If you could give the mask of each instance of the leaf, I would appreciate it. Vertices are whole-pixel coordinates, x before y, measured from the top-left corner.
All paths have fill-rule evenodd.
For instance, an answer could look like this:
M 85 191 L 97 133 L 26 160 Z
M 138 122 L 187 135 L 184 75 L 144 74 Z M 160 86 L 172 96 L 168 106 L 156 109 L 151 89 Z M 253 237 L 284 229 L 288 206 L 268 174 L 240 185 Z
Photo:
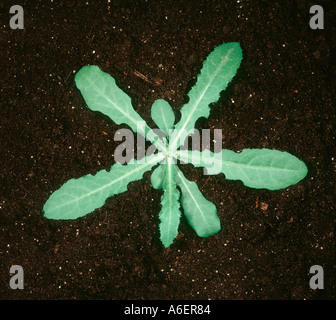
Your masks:
M 131 98 L 122 90 L 117 86 L 113 77 L 99 69 L 99 66 L 83 66 L 77 73 L 75 77 L 76 86 L 80 91 L 88 107 L 93 111 L 98 111 L 108 116 L 117 124 L 124 123 L 131 127 L 132 130 L 141 134 L 152 142 L 161 150 L 165 150 L 165 146 L 159 141 L 157 136 L 151 132 L 147 135 L 150 129 L 146 123 L 134 109 L 131 102 Z
M 216 233 L 221 230 L 220 221 L 217 215 L 217 210 L 215 205 L 204 197 L 200 190 L 195 182 L 192 182 L 185 178 L 185 177 L 179 168 L 176 165 L 176 181 L 182 192 L 181 201 L 184 213 L 190 225 L 200 237 L 207 237 Z
M 166 135 L 167 140 L 169 137 L 169 130 L 173 128 L 175 121 L 175 116 L 173 111 L 169 103 L 166 101 L 162 99 L 157 99 L 153 104 L 151 110 L 151 116 L 154 121 L 160 130 L 162 130 Z
M 217 47 L 210 54 L 204 62 L 203 67 L 200 74 L 198 75 L 196 84 L 190 91 L 188 95 L 190 99 L 188 103 L 183 106 L 181 110 L 181 119 L 175 127 L 176 131 L 171 146 L 171 150 L 175 150 L 183 143 L 185 138 L 190 132 L 194 130 L 195 122 L 201 117 L 208 117 L 210 112 L 209 104 L 218 101 L 221 91 L 225 89 L 236 73 L 242 59 L 242 51 L 239 43 L 234 42 L 223 44 Z
M 241 180 L 245 186 L 259 189 L 263 188 L 271 190 L 278 190 L 296 184 L 306 176 L 308 170 L 304 162 L 303 162 L 296 157 L 289 153 L 276 150 L 267 149 L 245 149 L 240 153 L 228 150 L 222 150 L 220 157 L 214 157 L 214 153 L 207 154 L 197 151 L 178 151 L 178 155 L 179 159 L 187 163 L 193 158 L 194 160 L 193 165 L 197 167 L 210 167 L 214 165 L 219 166 L 221 171 L 227 179 L 234 180 Z M 211 162 L 213 158 L 213 164 Z
M 165 170 L 165 166 L 164 165 L 160 165 L 152 172 L 151 177 L 151 183 L 153 187 L 153 188 L 158 189 L 162 189 L 163 187 L 163 183 Z
M 99 69 L 99 66 L 83 66 L 77 73 L 75 77 L 76 86 L 80 91 L 89 108 L 94 111 L 98 111 L 108 116 L 117 124 L 124 123 L 131 127 L 134 132 L 137 132 L 137 123 L 140 121 L 144 121 L 134 109 L 131 103 L 131 98 L 122 90 L 117 86 L 113 77 Z
M 166 248 L 172 244 L 178 233 L 178 228 L 180 221 L 181 212 L 180 211 L 180 205 L 179 200 L 180 194 L 176 187 L 174 167 L 177 166 L 169 161 L 167 164 L 160 166 L 165 168 L 165 173 L 163 185 L 163 194 L 161 198 L 161 202 L 162 208 L 159 215 L 160 221 L 160 239 L 163 244 Z
M 45 204 L 43 209 L 45 217 L 49 219 L 75 219 L 83 216 L 103 206 L 106 199 L 112 196 L 126 191 L 129 183 L 133 181 L 140 180 L 145 172 L 149 170 L 164 157 L 160 154 L 147 157 L 145 163 L 137 164 L 135 160 L 133 164 L 123 165 L 116 163 L 111 167 L 110 171 L 102 170 L 95 175 L 87 175 L 77 179 L 72 179 L 68 181 L 59 189 L 53 192 Z

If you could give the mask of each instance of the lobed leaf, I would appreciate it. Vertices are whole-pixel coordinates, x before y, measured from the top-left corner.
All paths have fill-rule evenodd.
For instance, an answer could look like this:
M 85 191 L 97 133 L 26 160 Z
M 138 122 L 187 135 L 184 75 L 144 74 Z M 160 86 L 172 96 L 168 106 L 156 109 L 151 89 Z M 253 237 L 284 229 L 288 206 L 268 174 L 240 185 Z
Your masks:
M 191 163 L 197 167 L 201 167 L 210 168 L 214 165 L 218 166 L 227 179 L 234 180 L 241 180 L 245 186 L 259 189 L 263 188 L 271 190 L 276 190 L 284 188 L 297 183 L 305 177 L 308 171 L 305 163 L 298 159 L 298 158 L 287 152 L 277 151 L 279 150 L 263 149 L 245 149 L 240 153 L 228 150 L 222 150 L 220 157 L 215 157 L 213 153 L 208 151 L 206 152 L 183 150 L 177 152 L 179 159 L 187 163 Z
M 98 208 L 103 206 L 107 198 L 126 191 L 129 183 L 133 181 L 140 180 L 145 172 L 149 170 L 161 160 L 163 156 L 160 154 L 147 157 L 145 162 L 138 165 L 135 159 L 133 164 L 123 165 L 116 163 L 111 167 L 110 171 L 102 170 L 95 175 L 87 175 L 77 179 L 72 179 L 68 181 L 51 195 L 48 199 L 43 208 L 44 216 L 49 219 L 75 219 L 84 216 Z
M 97 66 L 84 66 L 76 73 L 75 80 L 76 84 L 89 108 L 94 111 L 98 111 L 108 116 L 117 124 L 124 123 L 131 127 L 134 132 L 137 132 L 137 122 L 144 121 L 134 109 L 131 102 L 131 98 L 122 90 L 117 86 L 114 78 L 109 74 L 104 72 Z
M 131 102 L 131 98 L 122 90 L 117 85 L 114 78 L 109 74 L 104 72 L 97 66 L 92 65 L 82 67 L 76 74 L 75 78 L 76 86 L 80 91 L 88 107 L 93 111 L 98 111 L 106 115 L 117 124 L 123 123 L 129 125 L 134 132 L 140 131 L 139 133 L 154 143 L 159 149 L 164 150 L 165 146 L 160 141 L 156 135 L 151 132 L 147 135 L 150 129 L 146 123 L 134 109 Z M 138 125 L 143 122 L 145 126 Z
M 181 110 L 181 119 L 175 127 L 177 133 L 174 137 L 171 147 L 172 151 L 176 149 L 183 143 L 186 136 L 194 130 L 195 122 L 201 117 L 208 117 L 210 111 L 209 104 L 218 101 L 221 91 L 225 89 L 236 73 L 242 59 L 242 51 L 239 43 L 234 42 L 223 44 L 215 48 L 210 54 L 204 62 L 203 67 L 200 74 L 198 75 L 196 84 L 193 86 L 188 95 L 190 99 L 188 103 L 183 106 Z
M 178 228 L 180 221 L 181 212 L 180 211 L 180 205 L 179 200 L 180 194 L 176 187 L 175 175 L 174 168 L 176 165 L 169 161 L 167 162 L 169 163 L 159 166 L 165 168 L 165 172 L 163 184 L 163 194 L 161 198 L 161 202 L 162 208 L 159 215 L 160 221 L 160 239 L 163 245 L 167 248 L 172 244 L 178 233 Z

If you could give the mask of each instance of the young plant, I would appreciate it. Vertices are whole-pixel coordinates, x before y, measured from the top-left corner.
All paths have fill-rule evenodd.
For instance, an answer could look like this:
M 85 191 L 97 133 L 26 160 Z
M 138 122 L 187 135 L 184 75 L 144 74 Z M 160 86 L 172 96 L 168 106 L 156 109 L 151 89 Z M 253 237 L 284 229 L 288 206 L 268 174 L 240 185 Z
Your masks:
M 242 53 L 239 43 L 227 43 L 219 46 L 207 57 L 195 84 L 188 94 L 189 102 L 182 107 L 180 120 L 176 125 L 174 113 L 168 103 L 161 99 L 154 102 L 151 111 L 152 118 L 160 130 L 165 133 L 166 139 L 161 139 L 148 126 L 132 106 L 130 97 L 119 88 L 112 77 L 95 66 L 85 66 L 75 75 L 75 82 L 90 109 L 104 113 L 117 124 L 126 123 L 131 129 L 151 141 L 158 151 L 141 159 L 133 159 L 125 165 L 116 162 L 109 171 L 101 170 L 95 175 L 87 175 L 77 179 L 71 179 L 49 197 L 43 208 L 45 217 L 49 219 L 77 219 L 103 206 L 107 198 L 125 192 L 130 182 L 142 179 L 143 174 L 159 164 L 151 176 L 152 187 L 164 190 L 161 198 L 160 225 L 160 239 L 165 248 L 169 247 L 177 236 L 181 213 L 180 203 L 189 224 L 200 237 L 207 237 L 220 231 L 221 227 L 215 205 L 204 197 L 195 182 L 189 181 L 176 164 L 176 159 L 206 169 L 208 173 L 223 173 L 227 179 L 241 180 L 246 187 L 275 190 L 294 185 L 306 176 L 307 168 L 303 162 L 289 153 L 268 149 L 246 149 L 239 153 L 224 149 L 214 154 L 208 150 L 183 150 L 182 146 L 188 136 L 194 132 L 195 122 L 201 117 L 208 118 L 210 111 L 209 104 L 218 101 L 221 91 L 225 89 L 236 73 L 242 59 Z

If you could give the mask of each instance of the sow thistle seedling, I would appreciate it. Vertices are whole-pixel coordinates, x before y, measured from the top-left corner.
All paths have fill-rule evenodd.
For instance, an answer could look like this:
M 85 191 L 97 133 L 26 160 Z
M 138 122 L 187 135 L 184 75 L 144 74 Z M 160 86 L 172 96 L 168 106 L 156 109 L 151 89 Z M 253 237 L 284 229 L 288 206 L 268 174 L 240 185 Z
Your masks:
M 305 164 L 290 153 L 267 149 L 245 149 L 240 153 L 222 149 L 217 154 L 207 150 L 200 151 L 183 149 L 182 147 L 187 137 L 194 132 L 195 122 L 201 117 L 208 118 L 210 111 L 209 104 L 218 101 L 221 91 L 225 89 L 236 73 L 242 59 L 242 51 L 239 43 L 232 42 L 220 45 L 213 50 L 205 61 L 195 84 L 188 94 L 189 100 L 181 109 L 181 119 L 176 125 L 174 113 L 167 101 L 160 99 L 154 102 L 151 111 L 152 118 L 158 127 L 166 136 L 163 140 L 146 123 L 133 108 L 130 97 L 117 86 L 115 80 L 96 66 L 85 66 L 75 75 L 75 83 L 91 111 L 98 111 L 108 116 L 117 124 L 126 123 L 134 133 L 140 134 L 152 143 L 158 152 L 139 159 L 132 158 L 126 165 L 116 162 L 109 171 L 101 170 L 95 175 L 87 175 L 77 179 L 71 179 L 49 197 L 43 208 L 45 217 L 49 219 L 75 219 L 86 215 L 103 206 L 107 198 L 125 192 L 129 183 L 142 179 L 144 173 L 157 166 L 151 176 L 151 183 L 154 188 L 164 190 L 161 198 L 160 225 L 160 239 L 165 248 L 170 246 L 178 234 L 178 229 L 182 211 L 190 225 L 200 237 L 206 237 L 218 233 L 221 229 L 220 220 L 217 215 L 216 206 L 205 198 L 195 182 L 188 180 L 177 165 L 177 159 L 184 163 L 190 163 L 197 167 L 203 167 L 210 174 L 223 173 L 227 179 L 242 181 L 244 185 L 251 188 L 277 190 L 297 183 L 307 175 L 307 168 Z

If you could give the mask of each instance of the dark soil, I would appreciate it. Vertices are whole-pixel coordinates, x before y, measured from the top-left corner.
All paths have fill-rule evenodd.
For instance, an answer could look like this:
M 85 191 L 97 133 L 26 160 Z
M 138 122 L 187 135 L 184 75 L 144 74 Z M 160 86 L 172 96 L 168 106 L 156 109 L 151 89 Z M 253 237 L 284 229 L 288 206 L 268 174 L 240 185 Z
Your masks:
M 316 2 L 301 0 L 269 1 L 152 1 L 134 2 L 122 0 L 100 1 L 42 1 L 22 0 L 18 2 L 25 10 L 24 30 L 12 30 L 9 26 L 9 9 L 16 1 L 1 1 L 1 71 L 0 142 L 1 151 L 0 224 L 0 299 L 335 299 L 335 190 L 336 146 L 335 133 L 336 117 L 335 86 L 336 12 L 335 1 L 318 1 L 324 8 L 324 30 L 311 30 L 309 9 Z M 132 97 L 134 108 L 151 126 L 150 107 L 157 98 L 168 100 L 179 118 L 179 110 L 185 101 L 205 58 L 217 45 L 233 41 L 240 42 L 245 57 L 237 74 L 217 103 L 212 105 L 210 117 L 197 122 L 197 128 L 223 129 L 223 147 L 236 151 L 246 148 L 267 148 L 290 152 L 305 162 L 310 170 L 307 177 L 296 185 L 279 191 L 256 190 L 245 187 L 241 182 L 226 180 L 223 175 L 205 176 L 202 170 L 188 165 L 181 167 L 187 177 L 196 182 L 206 198 L 216 204 L 223 230 L 210 238 L 199 238 L 182 217 L 178 237 L 170 248 L 165 249 L 160 242 L 158 230 L 161 192 L 150 187 L 150 173 L 145 174 L 143 180 L 130 184 L 127 192 L 108 199 L 103 207 L 81 219 L 70 221 L 56 221 L 44 219 L 42 208 L 51 193 L 68 180 L 109 168 L 114 163 L 113 152 L 119 142 L 113 141 L 114 134 L 120 127 L 107 118 L 88 109 L 74 82 L 74 75 L 83 65 L 97 65 L 116 79 L 119 86 Z M 13 265 L 21 265 L 24 270 L 24 290 L 11 290 L 9 268 Z M 309 289 L 310 269 L 312 265 L 321 265 L 324 271 L 324 289 Z

